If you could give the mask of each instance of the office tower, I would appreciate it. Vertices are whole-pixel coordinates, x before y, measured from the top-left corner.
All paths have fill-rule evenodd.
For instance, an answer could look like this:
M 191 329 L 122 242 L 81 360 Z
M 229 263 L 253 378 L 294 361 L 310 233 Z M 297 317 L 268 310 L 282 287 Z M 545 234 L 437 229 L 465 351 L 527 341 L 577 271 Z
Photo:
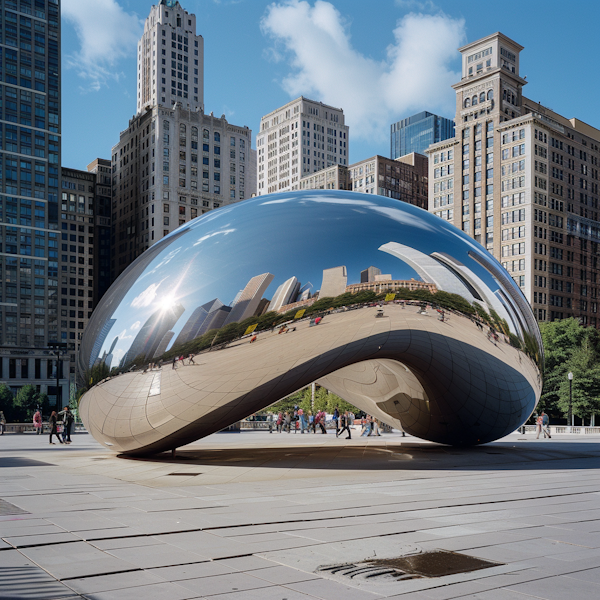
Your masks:
M 349 128 L 345 124 L 343 110 L 301 97 L 262 117 L 256 143 L 258 156 L 257 170 L 258 196 L 275 192 L 300 189 L 300 178 L 309 174 L 334 165 L 348 165 L 348 156 Z
M 180 102 L 184 107 L 193 111 L 204 108 L 203 95 L 203 69 L 204 47 L 202 36 L 196 34 L 196 17 L 183 9 L 177 0 L 160 0 L 157 5 L 152 6 L 150 14 L 146 20 L 142 37 L 138 44 L 137 63 L 138 79 L 137 102 L 137 115 L 147 108 L 159 105 L 171 107 L 174 102 Z
M 454 137 L 454 121 L 429 112 L 423 111 L 391 125 L 390 142 L 390 158 L 395 159 L 414 152 L 424 154 L 428 147 L 432 144 Z
M 223 303 L 218 299 L 214 299 L 196 308 L 191 315 L 181 330 L 174 343 L 173 346 L 174 347 L 184 344 L 198 337 L 198 333 L 204 322 L 212 313 L 222 307 Z
M 169 343 L 174 335 L 174 331 L 169 331 L 164 334 L 161 340 L 152 357 L 153 358 L 159 358 L 166 350 Z
M 367 269 L 361 271 L 360 275 L 361 279 L 360 278 L 361 283 L 371 282 L 375 281 L 375 276 L 381 275 L 381 271 L 378 267 L 371 266 Z
M 90 359 L 88 365 L 86 365 L 86 368 L 92 368 L 94 364 L 100 355 L 100 351 L 113 326 L 117 319 L 108 319 L 102 328 L 98 336 L 95 340 L 90 355 Z
M 248 198 L 254 189 L 250 179 L 251 155 L 251 129 L 230 124 L 223 116 L 205 115 L 202 98 L 203 56 L 201 37 L 195 35 L 195 17 L 185 12 L 179 3 L 166 0 L 153 7 L 146 22 L 144 35 L 140 44 L 140 85 L 151 91 L 141 91 L 138 113 L 130 120 L 128 128 L 121 132 L 119 142 L 112 148 L 112 225 L 111 282 L 143 251 L 184 223 L 210 210 Z M 166 79 L 176 83 L 175 89 L 165 84 L 165 89 L 176 90 L 176 94 L 159 91 L 155 101 L 152 81 Z M 149 35 L 157 38 L 157 62 L 147 62 Z M 184 87 L 197 85 L 192 80 L 197 80 L 198 96 Z M 174 51 L 178 55 L 175 61 L 171 55 Z
M 269 273 L 265 273 L 254 277 L 247 283 L 224 323 L 225 325 L 235 322 L 241 322 L 247 318 L 253 316 L 258 307 L 263 295 L 274 277 L 274 275 Z
M 94 228 L 93 259 L 94 263 L 93 276 L 93 302 L 94 308 L 111 284 L 110 274 L 111 219 L 111 189 L 112 181 L 110 160 L 98 158 L 87 166 L 87 171 L 95 175 L 94 220 Z
M 165 334 L 172 329 L 185 309 L 181 304 L 174 304 L 172 307 L 159 309 L 152 314 L 146 321 L 139 331 L 124 358 L 123 365 L 130 363 L 136 359 L 143 361 L 151 360 L 154 356 L 157 349 Z
M 300 283 L 297 278 L 293 276 L 278 287 L 268 307 L 268 311 L 278 311 L 281 306 L 289 304 L 295 301 L 300 289 Z
M 336 165 L 305 176 L 300 181 L 300 189 L 343 189 L 366 193 L 376 194 L 401 200 L 427 209 L 428 201 L 428 158 L 420 154 L 413 153 L 394 160 L 379 155 L 345 166 Z
M 523 47 L 499 32 L 458 49 L 462 55 L 462 80 L 453 86 L 457 96 L 456 137 L 429 147 L 429 210 L 454 224 L 486 247 L 502 264 L 524 293 L 539 321 L 549 321 L 574 316 L 584 324 L 598 326 L 597 256 L 599 232 L 597 166 L 599 157 L 600 131 L 574 118 L 568 119 L 523 96 L 522 88 L 527 83 L 519 72 L 519 56 Z
M 68 344 L 69 360 L 69 375 L 71 383 L 75 384 L 76 354 L 85 329 L 94 307 L 95 263 L 94 259 L 95 239 L 96 174 L 62 167 L 61 174 L 60 237 L 59 246 L 60 308 L 60 327 L 63 339 Z
M 321 288 L 319 292 L 319 298 L 331 297 L 335 297 L 346 292 L 347 278 L 346 266 L 340 266 L 323 270 L 323 278 Z
M 60 13 L 58 0 L 2 1 L 3 26 L 0 32 L 0 45 L 3 53 L 1 99 L 3 108 L 2 123 L 4 141 L 0 151 L 1 174 L 0 179 L 0 234 L 4 241 L 0 260 L 0 379 L 14 391 L 30 383 L 49 395 L 51 404 L 56 405 L 57 396 L 54 359 L 48 348 L 48 342 L 65 341 L 58 332 L 58 256 L 59 186 L 61 157 L 60 90 Z M 68 378 L 61 376 L 58 403 L 69 398 Z M 68 363 L 60 362 L 64 374 L 69 373 Z

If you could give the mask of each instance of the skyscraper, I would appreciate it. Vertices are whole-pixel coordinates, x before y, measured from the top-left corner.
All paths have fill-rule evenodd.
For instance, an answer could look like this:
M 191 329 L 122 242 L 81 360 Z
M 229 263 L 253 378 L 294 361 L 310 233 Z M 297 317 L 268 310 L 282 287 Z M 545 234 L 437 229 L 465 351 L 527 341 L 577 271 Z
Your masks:
M 278 311 L 281 306 L 286 305 L 295 301 L 300 288 L 300 283 L 296 277 L 294 276 L 283 283 L 278 287 L 268 307 L 268 311 Z
M 454 121 L 429 112 L 423 111 L 391 125 L 391 140 L 390 155 L 393 160 L 414 152 L 423 154 L 431 144 L 445 140 L 454 136 Z
M 225 325 L 235 322 L 240 322 L 249 317 L 253 316 L 258 307 L 263 295 L 274 277 L 270 272 L 253 277 L 246 285 L 225 321 Z
M 323 278 L 321 288 L 319 292 L 319 298 L 331 297 L 335 297 L 346 292 L 347 278 L 347 271 L 345 266 L 340 266 L 323 270 Z
M 186 12 L 177 1 L 163 0 L 150 11 L 138 49 L 138 85 L 137 112 L 112 150 L 113 189 L 111 271 L 112 282 L 139 255 L 157 241 L 188 221 L 210 210 L 250 197 L 256 188 L 249 177 L 251 168 L 255 170 L 251 149 L 251 129 L 230 124 L 224 116 L 204 115 L 203 92 L 203 40 L 195 33 L 196 17 Z
M 349 128 L 345 123 L 343 110 L 301 97 L 300 97 L 262 117 L 259 132 L 256 139 L 257 149 L 257 196 L 282 191 L 300 189 L 300 178 L 309 174 L 334 165 L 348 165 Z
M 371 282 L 375 281 L 375 275 L 381 275 L 381 271 L 378 267 L 370 266 L 369 268 L 364 270 L 360 272 L 361 279 L 361 283 Z
M 0 260 L 0 380 L 6 382 L 14 392 L 28 383 L 49 394 L 51 402 L 56 402 L 56 381 L 52 374 L 52 355 L 47 351 L 49 341 L 67 341 L 59 335 L 58 322 L 59 289 L 58 284 L 58 208 L 61 155 L 60 94 L 60 13 L 58 0 L 2 1 L 3 27 L 0 37 L 3 59 L 3 81 L 0 90 L 4 113 L 2 123 L 4 142 L 0 150 L 1 173 L 0 178 L 0 234 L 3 238 L 3 252 Z M 66 377 L 60 384 L 59 401 L 68 399 L 68 381 Z
M 204 49 L 202 36 L 196 34 L 196 17 L 183 9 L 177 0 L 160 0 L 157 5 L 152 6 L 150 14 L 146 20 L 142 37 L 138 44 L 137 67 L 138 74 L 137 113 L 141 113 L 144 107 L 151 107 L 157 105 L 172 106 L 174 102 L 180 102 L 184 107 L 193 111 L 204 108 L 203 95 L 203 63 Z
M 523 87 L 527 82 L 520 74 L 519 65 L 522 46 L 501 33 L 495 33 L 459 48 L 462 56 L 462 79 L 453 86 L 456 92 L 456 136 L 429 147 L 429 210 L 454 224 L 483 245 L 499 260 L 518 285 L 533 308 L 534 315 L 540 322 L 576 316 L 581 323 L 598 327 L 598 241 L 600 237 L 598 178 L 597 164 L 600 158 L 600 130 L 573 118 L 569 119 L 523 96 Z

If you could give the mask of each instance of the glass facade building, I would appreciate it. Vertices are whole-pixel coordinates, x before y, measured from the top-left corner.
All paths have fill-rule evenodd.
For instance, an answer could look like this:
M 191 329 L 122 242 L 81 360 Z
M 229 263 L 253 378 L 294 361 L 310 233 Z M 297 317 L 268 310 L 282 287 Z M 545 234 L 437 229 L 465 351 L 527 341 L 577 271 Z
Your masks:
M 429 145 L 454 137 L 454 121 L 428 112 L 424 111 L 391 125 L 391 145 L 390 158 L 395 159 L 414 152 L 424 154 Z
M 6 383 L 15 392 L 25 384 L 33 384 L 56 400 L 56 365 L 47 342 L 62 341 L 58 327 L 58 205 L 61 156 L 60 103 L 60 15 L 59 0 L 2 0 L 0 20 L 0 333 L 0 381 Z M 61 384 L 62 398 L 66 400 L 67 384 L 65 379 Z

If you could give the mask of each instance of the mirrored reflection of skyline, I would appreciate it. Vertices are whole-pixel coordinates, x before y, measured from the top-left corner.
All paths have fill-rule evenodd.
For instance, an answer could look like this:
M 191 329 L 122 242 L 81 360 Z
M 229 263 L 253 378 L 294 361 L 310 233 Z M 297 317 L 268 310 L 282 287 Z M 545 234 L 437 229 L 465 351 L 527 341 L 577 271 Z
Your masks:
M 354 194 L 350 202 L 341 194 L 328 192 L 324 194 L 313 193 L 278 194 L 275 203 L 270 196 L 249 200 L 190 222 L 175 232 L 178 238 L 155 257 L 131 287 L 113 314 L 107 316 L 90 357 L 91 363 L 102 360 L 113 368 L 143 355 L 148 362 L 172 347 L 194 339 L 213 329 L 251 317 L 259 311 L 275 310 L 299 300 L 305 300 L 322 290 L 320 297 L 344 293 L 347 285 L 361 283 L 361 273 L 373 267 L 372 276 L 396 280 L 427 280 L 411 258 L 382 248 L 419 246 L 432 265 L 446 273 L 445 283 L 438 284 L 439 289 L 455 286 L 478 302 L 483 302 L 509 313 L 503 306 L 504 299 L 498 296 L 499 283 L 483 265 L 465 252 L 458 264 L 450 263 L 444 256 L 455 256 L 456 236 L 467 237 L 453 227 L 431 221 L 434 217 L 415 207 L 384 198 Z M 472 253 L 478 255 L 486 251 L 466 237 Z M 489 289 L 487 297 L 476 291 L 477 286 Z M 466 278 L 462 270 L 473 272 L 477 277 Z M 289 228 L 293 222 L 295 235 L 290 239 Z M 416 226 L 413 213 L 419 212 Z M 426 235 L 437 230 L 437 236 Z

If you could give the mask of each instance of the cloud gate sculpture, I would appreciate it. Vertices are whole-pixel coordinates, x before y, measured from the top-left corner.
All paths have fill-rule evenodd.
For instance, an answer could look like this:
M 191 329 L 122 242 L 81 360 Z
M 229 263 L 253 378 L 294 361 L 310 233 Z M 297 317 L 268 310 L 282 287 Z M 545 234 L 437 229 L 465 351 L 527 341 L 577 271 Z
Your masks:
M 262 196 L 213 211 L 180 227 L 147 250 L 117 279 L 97 307 L 84 334 L 78 358 L 79 377 L 88 388 L 80 403 L 80 414 L 89 432 L 101 443 L 117 452 L 142 455 L 171 450 L 223 429 L 315 381 L 367 413 L 420 438 L 449 445 L 471 445 L 495 440 L 515 430 L 532 414 L 541 393 L 542 346 L 539 330 L 527 301 L 505 270 L 482 246 L 450 224 L 410 204 L 382 197 L 348 192 L 323 190 Z M 174 357 L 194 355 L 193 363 L 174 362 Z

